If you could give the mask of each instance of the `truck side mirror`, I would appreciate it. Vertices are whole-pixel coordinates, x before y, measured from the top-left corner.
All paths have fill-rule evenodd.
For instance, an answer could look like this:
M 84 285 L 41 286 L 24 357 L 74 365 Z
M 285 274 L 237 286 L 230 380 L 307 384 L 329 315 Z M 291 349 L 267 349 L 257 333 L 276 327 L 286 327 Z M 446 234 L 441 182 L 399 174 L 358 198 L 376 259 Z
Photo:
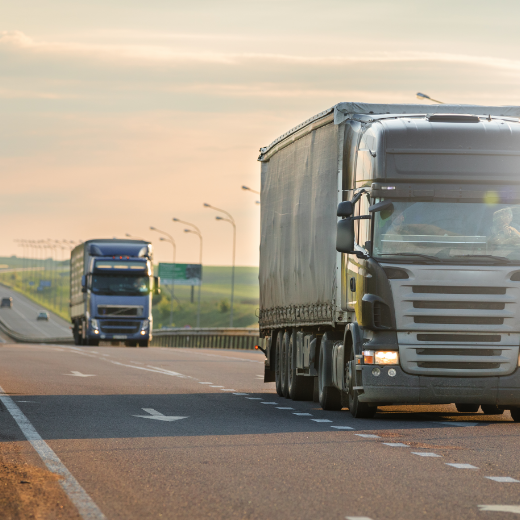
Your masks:
M 354 223 L 355 221 L 351 218 L 346 218 L 338 221 L 337 226 L 336 251 L 343 253 L 354 253 L 354 241 L 355 237 L 354 230 Z
M 156 276 L 154 276 L 154 289 L 153 293 L 156 294 L 160 294 L 161 291 L 160 286 L 160 278 Z
M 81 282 L 82 292 L 85 293 L 87 292 L 86 283 L 86 277 L 84 274 L 81 279 Z
M 372 213 L 375 212 L 387 211 L 392 212 L 394 208 L 393 202 L 389 200 L 385 200 L 370 206 L 368 210 L 368 211 Z
M 337 216 L 340 217 L 351 217 L 354 213 L 354 204 L 350 201 L 344 201 L 339 203 L 337 210 Z

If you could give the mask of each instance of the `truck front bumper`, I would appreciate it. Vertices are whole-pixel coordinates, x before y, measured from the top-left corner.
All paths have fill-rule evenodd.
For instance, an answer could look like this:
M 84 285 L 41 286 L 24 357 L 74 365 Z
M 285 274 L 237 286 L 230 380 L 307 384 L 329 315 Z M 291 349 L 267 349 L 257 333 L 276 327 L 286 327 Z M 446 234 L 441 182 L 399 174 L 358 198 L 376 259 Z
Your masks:
M 368 403 L 387 404 L 448 404 L 453 403 L 492 404 L 502 406 L 520 406 L 520 371 L 518 367 L 513 374 L 507 376 L 493 377 L 437 377 L 406 374 L 399 366 L 390 366 L 380 367 L 380 375 L 376 376 L 372 373 L 374 365 L 361 366 L 362 389 L 359 396 L 359 401 Z M 394 369 L 397 374 L 393 377 L 388 375 L 388 369 Z

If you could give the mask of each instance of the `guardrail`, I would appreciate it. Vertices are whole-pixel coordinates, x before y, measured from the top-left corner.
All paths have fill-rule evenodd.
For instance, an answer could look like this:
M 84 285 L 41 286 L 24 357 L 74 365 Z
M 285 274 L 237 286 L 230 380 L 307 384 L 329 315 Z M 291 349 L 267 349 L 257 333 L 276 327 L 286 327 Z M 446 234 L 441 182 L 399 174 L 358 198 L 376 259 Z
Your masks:
M 163 329 L 153 330 L 152 346 L 156 346 L 182 348 L 202 348 L 253 350 L 259 341 L 259 330 L 247 328 L 203 328 L 181 329 L 172 328 L 170 329 Z
M 53 344 L 72 344 L 74 343 L 72 335 L 69 337 L 56 337 L 52 338 L 46 337 L 36 337 L 24 335 L 17 332 L 13 330 L 4 322 L 0 318 L 0 330 L 12 339 L 18 342 L 24 343 Z

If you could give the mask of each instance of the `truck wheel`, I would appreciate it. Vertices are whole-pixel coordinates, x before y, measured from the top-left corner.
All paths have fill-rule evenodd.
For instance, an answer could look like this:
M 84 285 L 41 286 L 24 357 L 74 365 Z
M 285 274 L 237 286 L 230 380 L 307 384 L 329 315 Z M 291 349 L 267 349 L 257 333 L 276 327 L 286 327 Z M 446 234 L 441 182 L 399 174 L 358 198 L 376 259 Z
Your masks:
M 455 403 L 456 408 L 458 412 L 463 413 L 477 413 L 479 409 L 479 405 L 477 404 L 476 404 Z
M 275 381 L 276 391 L 279 396 L 283 398 L 282 383 L 282 366 L 280 356 L 281 358 L 282 346 L 281 346 L 283 335 L 282 331 L 278 331 L 276 338 L 275 357 L 274 355 L 275 363 Z
M 346 384 L 345 386 L 348 390 L 349 411 L 354 418 L 373 418 L 377 411 L 377 406 L 371 406 L 367 403 L 360 402 L 358 397 L 359 395 L 357 390 L 354 390 L 355 382 L 355 357 L 354 350 L 352 347 L 350 357 L 350 361 L 346 366 L 345 374 L 346 380 Z
M 520 422 L 520 408 L 511 408 L 510 410 L 511 416 L 514 422 Z
M 491 405 L 487 404 L 489 405 L 480 405 L 482 412 L 486 415 L 501 415 L 505 412 L 504 411 L 503 409 L 499 409 L 496 405 Z
M 325 410 L 341 410 L 342 407 L 341 402 L 341 394 L 338 389 L 329 386 L 325 386 L 326 372 L 329 368 L 325 362 L 325 349 L 323 345 L 321 346 L 319 357 L 318 377 L 319 399 L 320 406 Z
M 289 341 L 288 354 L 288 392 L 291 399 L 297 401 L 312 400 L 313 392 L 313 378 L 304 376 L 300 376 L 296 374 L 296 352 L 295 337 L 293 333 Z
M 287 330 L 283 335 L 282 340 L 281 357 L 281 377 L 282 375 L 281 383 L 282 393 L 285 398 L 289 398 L 288 377 L 288 346 L 291 334 Z

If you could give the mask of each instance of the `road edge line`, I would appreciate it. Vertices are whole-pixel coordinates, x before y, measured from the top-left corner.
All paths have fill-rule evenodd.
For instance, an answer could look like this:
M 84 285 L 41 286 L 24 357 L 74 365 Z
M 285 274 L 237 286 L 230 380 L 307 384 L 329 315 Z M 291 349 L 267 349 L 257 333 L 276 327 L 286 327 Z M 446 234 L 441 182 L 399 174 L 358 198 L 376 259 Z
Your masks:
M 105 516 L 79 483 L 61 461 L 56 454 L 38 433 L 28 419 L 21 410 L 0 386 L 0 400 L 9 412 L 28 441 L 33 447 L 49 470 L 59 475 L 63 478 L 59 483 L 84 520 L 106 520 Z

